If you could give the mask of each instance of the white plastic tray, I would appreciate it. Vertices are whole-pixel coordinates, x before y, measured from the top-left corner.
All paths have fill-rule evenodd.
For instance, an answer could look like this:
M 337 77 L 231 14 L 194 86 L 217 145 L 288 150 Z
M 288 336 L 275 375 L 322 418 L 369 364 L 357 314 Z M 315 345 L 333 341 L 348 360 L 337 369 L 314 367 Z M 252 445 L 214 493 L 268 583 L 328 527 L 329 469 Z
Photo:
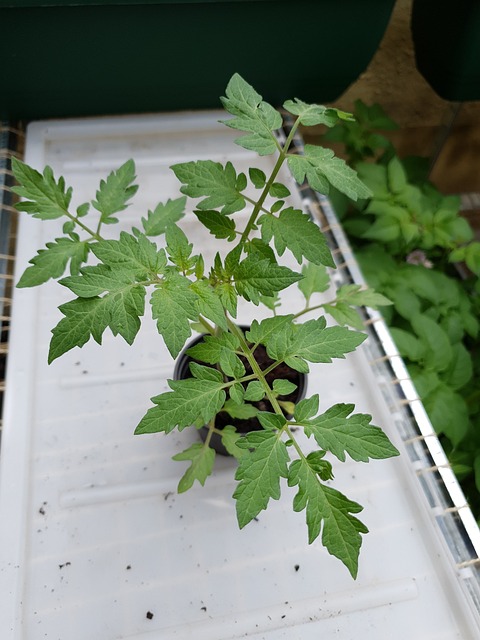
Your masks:
M 180 496 L 174 492 L 184 467 L 170 457 L 197 436 L 188 429 L 177 435 L 133 436 L 133 429 L 150 404 L 149 398 L 164 391 L 174 365 L 148 315 L 133 348 L 106 334 L 103 347 L 91 342 L 47 366 L 49 334 L 61 316 L 56 307 L 69 298 L 67 290 L 54 284 L 32 290 L 16 290 L 13 312 L 0 473 L 0 639 L 5 640 L 168 640 L 172 639 L 229 640 L 246 637 L 256 640 L 315 640 L 322 638 L 385 640 L 479 639 L 480 622 L 472 595 L 466 586 L 472 569 L 456 564 L 421 485 L 398 428 L 400 413 L 380 389 L 381 375 L 371 367 L 368 347 L 332 364 L 312 366 L 308 393 L 319 392 L 323 409 L 337 402 L 355 402 L 357 411 L 372 414 L 403 454 L 399 458 L 369 463 L 335 463 L 335 486 L 366 507 L 360 517 L 370 530 L 362 546 L 358 579 L 354 582 L 344 567 L 318 544 L 308 545 L 303 513 L 294 515 L 290 506 L 295 491 L 284 486 L 282 496 L 243 531 L 238 531 L 232 498 L 234 460 L 219 458 L 214 475 L 205 485 Z M 233 161 L 238 167 L 270 166 L 271 158 L 261 160 L 231 143 L 238 134 L 217 123 L 219 112 L 142 117 L 35 123 L 28 129 L 26 161 L 40 169 L 48 163 L 74 187 L 76 205 L 93 197 L 99 180 L 130 157 L 135 158 L 140 189 L 134 205 L 121 216 L 125 229 L 159 202 L 178 195 L 176 179 L 167 167 L 175 162 L 205 158 Z M 17 278 L 38 248 L 60 233 L 60 222 L 42 223 L 25 215 L 21 216 L 17 260 Z M 212 256 L 212 241 L 191 216 L 181 222 L 199 249 Z M 239 320 L 247 323 L 257 312 L 242 307 Z M 296 294 L 288 291 L 288 309 L 296 304 Z

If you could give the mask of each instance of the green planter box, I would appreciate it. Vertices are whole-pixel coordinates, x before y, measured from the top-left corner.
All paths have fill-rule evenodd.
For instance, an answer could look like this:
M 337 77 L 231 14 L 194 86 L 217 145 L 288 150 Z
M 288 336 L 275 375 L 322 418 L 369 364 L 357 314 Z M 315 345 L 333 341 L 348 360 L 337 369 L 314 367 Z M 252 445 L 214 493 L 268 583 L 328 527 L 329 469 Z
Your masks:
M 36 118 L 165 111 L 169 110 L 215 108 L 231 74 L 238 71 L 253 85 L 259 87 L 266 99 L 275 105 L 294 94 L 307 101 L 325 102 L 335 100 L 366 67 L 377 48 L 392 11 L 394 0 L 230 0 L 136 0 L 80 0 L 76 4 L 54 0 L 0 0 L 0 37 L 1 72 L 0 116 L 4 118 Z

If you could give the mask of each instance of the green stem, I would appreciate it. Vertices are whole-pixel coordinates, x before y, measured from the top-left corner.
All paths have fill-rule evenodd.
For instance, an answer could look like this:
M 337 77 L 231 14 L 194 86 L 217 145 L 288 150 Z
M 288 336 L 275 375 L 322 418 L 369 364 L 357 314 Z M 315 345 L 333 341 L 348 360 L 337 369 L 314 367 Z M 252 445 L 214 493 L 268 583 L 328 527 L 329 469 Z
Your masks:
M 239 339 L 242 350 L 252 369 L 252 371 L 256 379 L 258 379 L 264 388 L 267 397 L 275 412 L 280 415 L 284 415 L 278 402 L 264 375 L 247 343 L 241 330 L 232 321 L 228 320 L 229 330 Z
M 299 119 L 297 119 L 292 128 L 283 148 L 278 145 L 276 138 L 275 141 L 279 150 L 279 155 L 271 174 L 259 198 L 256 203 L 238 244 L 244 246 L 260 212 L 262 210 L 263 204 L 269 192 L 270 188 L 279 172 L 287 156 L 287 153 L 296 131 L 299 125 Z
M 83 223 L 76 217 L 71 214 L 67 211 L 64 211 L 65 215 L 76 224 L 82 228 L 85 231 L 91 235 L 94 239 L 99 241 L 104 239 L 98 234 L 98 229 L 97 232 L 92 231 L 88 226 Z

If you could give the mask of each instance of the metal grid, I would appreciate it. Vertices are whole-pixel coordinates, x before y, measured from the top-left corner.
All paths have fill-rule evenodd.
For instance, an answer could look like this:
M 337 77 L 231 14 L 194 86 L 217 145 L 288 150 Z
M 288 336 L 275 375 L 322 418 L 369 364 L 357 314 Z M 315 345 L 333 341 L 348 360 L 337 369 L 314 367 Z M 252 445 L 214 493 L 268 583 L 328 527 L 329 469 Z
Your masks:
M 5 389 L 5 379 L 12 296 L 14 257 L 16 234 L 17 212 L 13 205 L 15 196 L 11 190 L 14 179 L 11 170 L 11 156 L 22 157 L 25 135 L 21 124 L 11 124 L 7 122 L 0 122 L 0 128 L 0 441 L 1 443 L 2 423 L 3 396 Z

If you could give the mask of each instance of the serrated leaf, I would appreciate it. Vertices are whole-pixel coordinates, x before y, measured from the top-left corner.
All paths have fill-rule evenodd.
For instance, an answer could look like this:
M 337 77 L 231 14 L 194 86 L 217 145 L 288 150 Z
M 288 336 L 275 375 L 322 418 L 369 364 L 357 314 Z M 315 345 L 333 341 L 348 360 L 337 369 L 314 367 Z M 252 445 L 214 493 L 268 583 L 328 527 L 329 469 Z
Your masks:
M 235 476 L 239 483 L 233 495 L 236 500 L 237 517 L 240 528 L 242 528 L 258 515 L 261 510 L 266 509 L 270 498 L 280 499 L 280 477 L 287 477 L 288 472 L 287 465 L 289 458 L 286 445 L 278 436 L 278 431 L 258 431 L 249 433 L 236 443 L 239 447 L 249 451 L 240 459 L 238 468 Z
M 222 430 L 221 439 L 222 437 L 222 443 L 228 453 L 237 459 L 241 458 L 246 453 L 245 450 L 239 448 L 237 445 L 238 440 L 242 437 L 236 430 L 232 425 L 226 425 Z
M 194 443 L 184 451 L 173 456 L 172 459 L 176 461 L 191 461 L 191 464 L 180 480 L 178 486 L 178 493 L 182 493 L 191 488 L 196 480 L 203 486 L 207 478 L 212 472 L 215 459 L 215 451 L 211 448 L 201 443 Z
M 302 184 L 306 178 L 311 188 L 321 193 L 328 194 L 330 184 L 356 202 L 360 198 L 371 198 L 372 192 L 359 178 L 355 170 L 351 169 L 342 159 L 335 157 L 333 150 L 311 145 L 305 145 L 304 156 L 292 155 L 288 157 L 288 165 L 298 183 Z
M 133 197 L 138 190 L 138 186 L 132 184 L 135 179 L 135 165 L 133 160 L 128 160 L 117 170 L 110 173 L 106 180 L 101 180 L 99 189 L 96 193 L 96 200 L 92 202 L 93 207 L 101 213 L 101 222 L 108 224 L 118 221 L 112 215 L 128 208 L 127 201 Z
M 195 214 L 199 220 L 210 232 L 214 236 L 218 239 L 227 239 L 232 242 L 236 237 L 234 220 L 216 211 L 194 211 Z
M 222 122 L 232 128 L 251 133 L 234 140 L 238 144 L 247 149 L 255 151 L 260 155 L 267 155 L 277 152 L 278 146 L 272 132 L 282 126 L 282 116 L 272 106 L 262 100 L 262 96 L 255 91 L 239 74 L 234 74 L 227 85 L 226 96 L 221 98 L 225 110 L 236 117 Z
M 329 451 L 344 463 L 347 452 L 354 461 L 367 462 L 371 459 L 382 459 L 398 455 L 400 454 L 380 428 L 370 424 L 371 416 L 366 414 L 356 414 L 350 415 L 355 408 L 353 404 L 336 404 L 319 416 L 302 422 L 307 437 L 313 435 L 317 443 L 322 449 Z
M 342 111 L 333 108 L 329 108 L 322 105 L 308 104 L 296 98 L 295 99 L 286 101 L 283 106 L 288 112 L 299 117 L 301 124 L 305 126 L 313 126 L 322 124 L 332 128 L 340 119 L 350 121 L 354 120 L 352 115 Z
M 63 176 L 56 182 L 52 170 L 48 165 L 44 170 L 43 175 L 16 158 L 12 156 L 12 171 L 19 186 L 12 187 L 12 191 L 26 200 L 15 205 L 18 210 L 27 212 L 35 218 L 46 220 L 56 219 L 67 213 L 71 198 L 72 192 L 71 188 L 66 189 Z
M 245 374 L 245 368 L 235 351 L 239 346 L 239 341 L 233 334 L 223 331 L 220 335 L 212 336 L 205 335 L 203 341 L 192 347 L 187 352 L 189 356 L 197 360 L 211 364 L 219 364 L 224 373 L 228 376 L 234 378 L 239 378 Z
M 151 297 L 152 317 L 157 320 L 157 327 L 172 357 L 176 358 L 191 334 L 191 330 L 189 321 L 198 319 L 197 296 L 190 288 L 190 280 L 178 274 L 171 274 L 164 282 L 155 289 Z
M 70 260 L 70 270 L 72 274 L 78 273 L 81 264 L 85 262 L 87 258 L 89 250 L 89 244 L 85 242 L 75 241 L 69 238 L 61 238 L 56 239 L 52 242 L 46 244 L 46 249 L 39 250 L 37 255 L 29 261 L 33 266 L 27 267 L 16 286 L 20 288 L 36 286 L 45 282 L 52 278 L 57 278 L 63 275 L 66 269 L 68 263 Z
M 257 417 L 259 421 L 263 428 L 268 430 L 275 429 L 281 429 L 285 426 L 286 422 L 285 416 L 280 414 L 262 411 L 259 411 Z
M 305 277 L 299 281 L 298 286 L 300 290 L 305 297 L 308 302 L 310 298 L 314 293 L 322 293 L 329 289 L 330 283 L 330 277 L 325 266 L 311 263 L 308 263 L 302 266 L 302 275 Z
M 258 413 L 258 409 L 253 405 L 248 403 L 238 404 L 231 400 L 227 400 L 222 410 L 228 413 L 232 418 L 236 419 L 245 420 L 256 417 Z
M 195 260 L 191 257 L 193 246 L 189 241 L 182 229 L 174 224 L 167 226 L 166 235 L 167 252 L 172 262 L 183 272 L 187 272 L 193 267 Z
M 333 304 L 325 304 L 323 308 L 325 313 L 327 313 L 341 326 L 347 325 L 361 331 L 364 327 L 364 323 L 355 307 L 353 307 L 346 303 L 337 301 Z
M 306 518 L 310 544 L 322 533 L 322 543 L 330 554 L 340 559 L 355 579 L 358 571 L 358 558 L 362 540 L 360 534 L 368 533 L 368 530 L 362 522 L 352 515 L 362 511 L 362 506 L 350 500 L 340 492 L 323 484 L 318 477 L 316 466 L 308 459 L 296 460 L 290 465 L 288 473 L 288 486 L 298 485 L 298 492 L 294 499 L 293 507 L 296 512 L 306 509 Z
M 281 211 L 278 217 L 271 215 L 264 215 L 257 221 L 262 227 L 262 239 L 268 243 L 272 234 L 278 254 L 282 256 L 286 247 L 291 251 L 299 264 L 305 259 L 317 265 L 336 267 L 327 244 L 325 237 L 316 224 L 311 221 L 310 217 L 299 210 L 290 207 Z
M 151 274 L 162 274 L 166 265 L 166 255 L 163 249 L 159 250 L 155 244 L 149 240 L 145 235 L 141 234 L 137 237 L 122 231 L 118 240 L 103 240 L 91 245 L 91 250 L 100 261 L 114 268 L 119 266 L 132 271 L 140 277 L 147 277 Z
M 226 396 L 223 382 L 190 378 L 182 380 L 168 381 L 172 391 L 164 393 L 151 399 L 155 406 L 149 409 L 135 430 L 135 434 L 162 432 L 169 433 L 175 428 L 182 429 L 192 425 L 200 418 L 206 424 L 220 411 L 225 402 Z
M 168 199 L 166 203 L 159 203 L 153 211 L 148 210 L 147 218 L 142 218 L 142 225 L 147 236 L 158 236 L 164 233 L 169 225 L 178 222 L 184 215 L 186 201 L 186 197 L 183 196 L 174 200 Z
M 246 205 L 244 197 L 237 188 L 237 175 L 234 166 L 228 161 L 224 167 L 219 163 L 208 160 L 195 161 L 173 165 L 171 168 L 180 182 L 184 185 L 180 189 L 182 193 L 192 198 L 200 198 L 206 196 L 196 207 L 201 210 L 221 209 L 221 213 L 225 215 L 242 210 Z
M 259 294 L 266 295 L 271 295 L 278 291 L 282 290 L 301 279 L 302 275 L 294 272 L 287 267 L 272 263 L 268 259 L 264 259 L 257 254 L 249 254 L 244 260 L 235 266 L 232 273 L 238 294 L 242 296 L 247 300 L 257 304 L 260 302 Z
M 205 280 L 199 280 L 192 283 L 191 288 L 197 296 L 197 304 L 198 312 L 205 317 L 213 322 L 218 326 L 226 331 L 228 327 L 224 308 L 220 297 L 214 288 Z
M 319 396 L 320 395 L 316 394 L 309 398 L 305 398 L 296 404 L 294 413 L 294 417 L 297 422 L 301 422 L 310 418 L 314 417 L 318 411 L 319 405 Z
M 326 327 L 324 318 L 320 318 L 316 320 L 310 320 L 303 324 L 299 325 L 290 348 L 289 355 L 294 355 L 302 358 L 310 362 L 319 363 L 321 362 L 326 363 L 332 362 L 332 358 L 344 358 L 346 353 L 353 351 L 366 339 L 366 335 L 343 327 Z
M 214 368 L 205 366 L 193 361 L 189 363 L 189 367 L 192 374 L 195 378 L 203 380 L 209 380 L 219 382 L 223 382 L 223 377 L 221 372 Z
M 447 369 L 452 361 L 453 355 L 451 344 L 445 331 L 434 320 L 423 314 L 419 313 L 410 318 L 413 329 L 426 346 L 425 357 L 425 363 L 427 368 L 431 368 L 437 371 L 443 371 Z
M 109 326 L 115 335 L 119 334 L 126 340 L 128 344 L 132 344 L 140 326 L 139 318 L 144 312 L 145 289 L 139 284 L 128 284 L 123 288 L 102 297 L 79 298 L 62 305 L 58 308 L 65 316 L 53 330 L 48 359 L 49 363 L 76 346 L 81 347 L 92 337 L 97 343 L 101 344 L 103 331 Z

